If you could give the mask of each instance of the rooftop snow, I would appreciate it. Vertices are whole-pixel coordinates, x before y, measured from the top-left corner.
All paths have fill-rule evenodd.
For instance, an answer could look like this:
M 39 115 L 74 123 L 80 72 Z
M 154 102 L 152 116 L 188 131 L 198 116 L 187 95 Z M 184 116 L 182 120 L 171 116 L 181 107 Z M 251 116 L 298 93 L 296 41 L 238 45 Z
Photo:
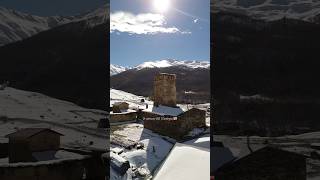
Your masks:
M 150 110 L 150 108 L 149 108 L 145 110 L 144 111 L 156 113 L 156 114 L 163 115 L 177 116 L 184 112 L 180 107 L 175 107 L 177 108 L 165 106 L 159 105 L 158 107 L 154 106 L 152 107 L 151 111 Z
M 206 180 L 210 179 L 210 150 L 179 143 L 176 144 L 158 171 L 153 179 L 156 180 L 169 180 L 176 179 L 193 180 L 197 179 L 198 180 Z

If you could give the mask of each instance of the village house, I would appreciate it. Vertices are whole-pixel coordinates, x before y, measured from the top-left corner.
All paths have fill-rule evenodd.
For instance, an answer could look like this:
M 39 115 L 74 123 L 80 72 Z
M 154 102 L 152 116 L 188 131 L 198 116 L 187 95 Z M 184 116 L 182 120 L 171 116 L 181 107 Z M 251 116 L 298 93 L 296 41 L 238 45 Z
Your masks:
M 306 156 L 287 151 L 282 150 L 274 147 L 267 146 L 226 164 L 214 172 L 215 179 L 232 180 L 236 179 L 239 180 L 302 180 L 306 180 Z
M 28 128 L 24 129 L 21 129 L 16 132 L 6 135 L 5 137 L 9 138 L 9 163 L 24 162 L 31 162 L 40 161 L 41 157 L 37 156 L 44 152 L 55 152 L 59 150 L 60 146 L 60 136 L 64 136 L 63 135 L 53 130 L 45 128 Z
M 120 122 L 135 121 L 137 118 L 137 112 L 132 110 L 132 111 L 125 112 L 119 113 L 110 113 L 110 121 L 111 123 Z
M 205 116 L 206 118 L 206 112 L 207 111 L 196 108 L 193 108 L 189 110 L 182 113 L 178 116 L 178 120 L 180 119 L 182 121 L 190 121 L 191 126 L 194 127 L 205 127 L 206 125 Z
M 148 112 L 144 112 L 144 115 L 146 115 L 144 119 L 144 127 L 165 136 L 168 136 L 177 139 L 181 139 L 191 131 L 195 128 L 199 128 L 204 127 L 206 126 L 205 121 L 205 117 L 206 111 L 194 108 L 192 109 L 175 115 L 169 114 Z
M 115 102 L 112 106 L 112 112 L 110 112 L 110 121 L 111 123 L 120 122 L 132 121 L 137 119 L 137 112 L 135 110 L 129 109 L 129 104 L 125 102 Z
M 129 104 L 125 102 L 115 102 L 112 107 L 112 112 L 115 113 L 122 113 L 120 112 L 125 111 L 129 109 Z

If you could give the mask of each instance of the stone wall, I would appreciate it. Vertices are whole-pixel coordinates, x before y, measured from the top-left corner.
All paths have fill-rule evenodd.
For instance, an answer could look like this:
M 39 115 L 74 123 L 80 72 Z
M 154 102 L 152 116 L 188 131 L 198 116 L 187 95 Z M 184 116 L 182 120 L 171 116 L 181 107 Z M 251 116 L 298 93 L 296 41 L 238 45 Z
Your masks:
M 55 150 L 59 150 L 60 144 L 60 135 L 49 131 L 45 131 L 47 132 L 40 133 L 35 135 L 30 138 L 29 145 L 29 150 L 33 152 L 36 151 L 40 151 Z
M 181 122 L 182 121 L 174 120 L 145 120 L 144 123 L 144 127 L 155 132 L 161 134 L 159 135 L 168 136 L 177 139 L 181 139 L 185 133 L 186 134 L 188 131 L 188 129 L 182 128 L 183 126 Z
M 144 127 L 162 135 L 171 137 L 177 139 L 181 139 L 190 131 L 195 128 L 204 127 L 206 126 L 205 120 L 206 112 L 202 110 L 196 109 L 192 109 L 190 110 L 185 112 L 177 117 L 177 120 L 155 120 L 145 119 L 144 122 Z M 152 118 L 161 117 L 161 116 L 154 114 L 145 112 L 144 117 L 148 118 Z
M 34 180 L 38 179 L 43 180 L 79 180 L 81 179 L 83 174 L 84 168 L 83 162 L 79 160 L 74 160 L 72 161 L 66 161 L 59 163 L 53 164 L 31 165 L 22 166 L 14 167 L 0 167 L 0 179 L 3 180 Z
M 123 110 L 129 109 L 129 104 L 125 102 L 121 102 L 123 103 L 114 104 L 112 107 L 112 111 L 115 113 L 120 113 L 122 109 Z
M 122 122 L 136 120 L 137 118 L 137 113 L 135 112 L 131 112 L 129 113 L 118 113 L 110 114 L 110 121 L 111 123 L 118 122 Z
M 154 81 L 154 92 L 153 97 L 155 105 L 162 105 L 174 107 L 176 106 L 176 75 L 174 74 L 168 74 L 162 73 L 155 76 Z
M 178 116 L 178 119 L 181 119 L 183 121 L 190 121 L 189 123 L 193 124 L 192 125 L 192 127 L 205 127 L 206 125 L 206 111 L 194 108 L 190 110 L 185 112 Z
M 0 143 L 0 158 L 3 158 L 8 157 L 8 143 Z
M 66 160 L 59 162 L 55 162 L 50 164 L 45 161 L 44 160 L 42 164 L 38 163 L 18 166 L 13 164 L 9 164 L 8 166 L 0 166 L 0 179 L 3 180 L 79 180 L 83 179 L 83 175 L 85 174 L 87 180 L 105 180 L 106 172 L 105 166 L 102 161 L 100 157 L 90 157 L 80 160 Z
M 42 132 L 44 133 L 39 133 L 26 140 L 18 140 L 9 138 L 9 160 L 11 163 L 18 162 L 29 162 L 36 161 L 32 156 L 32 152 L 42 151 L 46 151 L 50 150 L 55 151 L 59 149 L 60 145 L 60 135 L 57 134 L 52 132 Z

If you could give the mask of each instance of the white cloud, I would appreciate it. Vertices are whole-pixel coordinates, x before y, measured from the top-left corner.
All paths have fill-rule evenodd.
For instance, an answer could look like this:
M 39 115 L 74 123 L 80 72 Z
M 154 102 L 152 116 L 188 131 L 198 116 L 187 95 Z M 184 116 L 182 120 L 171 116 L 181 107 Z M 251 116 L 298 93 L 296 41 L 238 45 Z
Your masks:
M 119 12 L 111 13 L 110 18 L 110 31 L 111 33 L 116 32 L 125 32 L 131 34 L 148 34 L 169 33 L 173 33 L 190 34 L 190 32 L 188 32 L 182 31 L 175 27 L 166 27 L 166 21 L 164 16 L 160 14 L 147 13 L 143 14 L 138 14 L 136 15 L 128 12 L 118 11 Z
M 198 19 L 194 19 L 193 22 L 196 23 L 200 20 Z

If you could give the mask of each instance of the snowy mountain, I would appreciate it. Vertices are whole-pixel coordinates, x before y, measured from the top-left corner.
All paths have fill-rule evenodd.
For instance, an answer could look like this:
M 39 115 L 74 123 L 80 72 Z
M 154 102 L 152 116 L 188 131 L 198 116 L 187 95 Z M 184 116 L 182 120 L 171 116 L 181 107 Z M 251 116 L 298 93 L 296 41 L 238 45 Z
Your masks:
M 161 68 L 178 66 L 185 67 L 193 69 L 201 68 L 205 69 L 209 69 L 210 67 L 210 62 L 206 61 L 182 61 L 170 59 L 166 60 L 151 61 L 145 62 L 139 65 L 134 67 L 133 69 L 140 70 L 146 68 Z
M 129 68 L 124 67 L 122 66 L 110 64 L 110 74 L 111 76 L 114 75 L 118 74 L 125 71 L 129 69 Z
M 109 37 L 106 31 L 110 26 L 107 18 L 105 23 L 93 26 L 92 25 L 99 22 L 99 19 L 91 16 L 93 19 L 72 22 L 55 27 L 32 36 L 26 39 L 0 47 L 1 60 L 0 63 L 0 83 L 6 81 L 10 81 L 10 85 L 15 88 L 31 91 L 35 91 L 52 97 L 69 101 L 88 108 L 92 108 L 105 109 L 105 100 L 101 97 L 105 97 L 106 82 L 108 74 L 105 67 L 105 61 L 108 57 L 108 53 L 105 49 L 109 49 L 109 44 L 105 42 L 109 41 Z
M 0 46 L 21 40 L 32 36 L 38 33 L 67 23 L 84 20 L 90 20 L 87 24 L 93 25 L 97 25 L 105 22 L 108 16 L 108 9 L 106 4 L 104 6 L 93 11 L 78 15 L 66 17 L 62 16 L 57 16 L 43 17 L 29 14 L 6 8 L 0 7 Z
M 214 1 L 211 5 L 211 10 L 216 12 L 219 11 L 224 11 L 237 13 L 249 15 L 250 17 L 254 17 L 259 19 L 270 20 L 275 20 L 283 18 L 283 17 L 308 21 L 320 23 L 320 0 L 254 0 L 256 1 L 248 0 L 221 0 L 219 1 Z
M 143 63 L 133 67 L 125 67 L 117 65 L 111 64 L 110 67 L 110 75 L 112 76 L 123 72 L 128 70 L 139 71 L 144 69 L 161 68 L 175 67 L 179 68 L 194 69 L 199 69 L 197 68 L 204 69 L 210 69 L 210 62 L 206 61 L 182 61 L 170 59 L 166 59 L 168 60 L 149 61 Z

